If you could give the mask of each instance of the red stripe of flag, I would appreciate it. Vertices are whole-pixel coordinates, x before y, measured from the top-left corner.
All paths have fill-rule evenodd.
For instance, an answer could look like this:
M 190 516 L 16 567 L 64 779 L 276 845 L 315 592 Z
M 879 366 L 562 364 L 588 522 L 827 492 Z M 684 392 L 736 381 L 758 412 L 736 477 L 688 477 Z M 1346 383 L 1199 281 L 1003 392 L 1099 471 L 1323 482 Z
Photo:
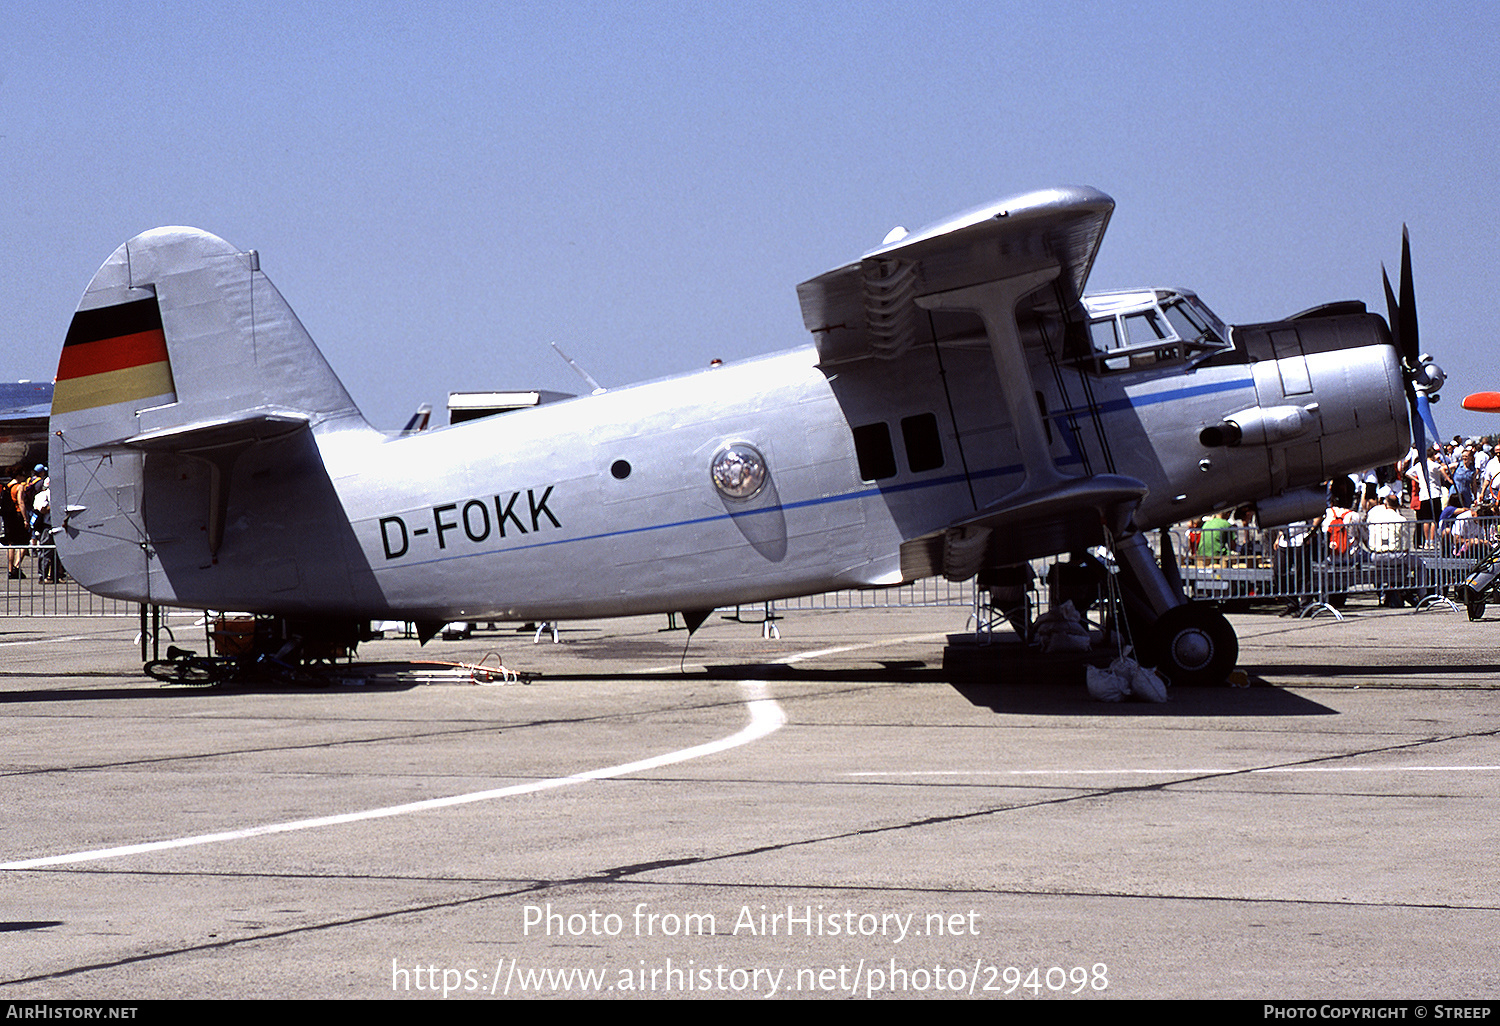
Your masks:
M 85 376 L 167 361 L 168 357 L 162 329 L 155 329 L 87 343 L 69 345 L 63 349 L 56 378 L 59 382 Z

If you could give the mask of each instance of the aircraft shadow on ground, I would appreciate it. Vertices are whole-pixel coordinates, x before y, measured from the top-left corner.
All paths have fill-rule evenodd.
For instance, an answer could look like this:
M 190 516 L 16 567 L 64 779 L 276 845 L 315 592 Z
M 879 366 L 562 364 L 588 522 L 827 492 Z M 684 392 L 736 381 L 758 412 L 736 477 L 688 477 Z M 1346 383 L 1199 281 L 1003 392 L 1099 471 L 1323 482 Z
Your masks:
M 1138 701 L 1111 703 L 1095 701 L 1087 693 L 1082 665 L 1074 660 L 1055 667 L 1026 666 L 1024 680 L 1019 673 L 994 682 L 974 682 L 918 660 L 882 662 L 879 667 L 819 669 L 779 664 L 715 664 L 697 672 L 673 673 L 586 675 L 547 675 L 544 680 L 581 682 L 591 680 L 679 682 L 696 679 L 845 684 L 932 684 L 950 687 L 975 706 L 1006 714 L 1040 715 L 1199 716 L 1289 716 L 1336 715 L 1336 710 L 1253 678 L 1251 688 L 1174 688 L 1167 704 Z
M 1095 701 L 1089 696 L 1083 680 L 1029 681 L 1021 683 L 954 684 L 955 689 L 974 705 L 988 708 L 997 713 L 1037 715 L 1088 715 L 1138 718 L 1143 715 L 1174 717 L 1241 717 L 1338 715 L 1334 709 L 1277 687 L 1258 682 L 1252 677 L 1252 687 L 1221 687 L 1171 688 L 1168 702 L 1160 703 L 1132 699 L 1116 703 Z
M 0 691 L 0 706 L 31 703 L 81 703 L 106 701 L 174 698 L 186 700 L 220 697 L 228 695 L 273 694 L 326 694 L 332 692 L 380 691 L 387 692 L 411 690 L 422 685 L 421 681 L 385 682 L 370 682 L 356 686 L 342 684 L 336 679 L 325 684 L 301 686 L 266 682 L 235 682 L 197 685 L 169 684 L 142 677 L 139 684 L 110 687 L 83 687 L 69 688 L 47 687 L 31 690 Z M 358 677 L 357 665 L 353 668 L 343 668 L 338 677 Z

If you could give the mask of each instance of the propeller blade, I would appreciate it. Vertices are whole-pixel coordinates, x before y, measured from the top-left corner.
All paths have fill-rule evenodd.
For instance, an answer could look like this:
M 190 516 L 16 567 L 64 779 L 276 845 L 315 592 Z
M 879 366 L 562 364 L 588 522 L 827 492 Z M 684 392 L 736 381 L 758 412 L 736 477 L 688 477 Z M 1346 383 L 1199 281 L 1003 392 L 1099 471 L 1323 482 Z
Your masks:
M 1420 363 L 1421 356 L 1418 329 L 1417 311 L 1415 302 L 1408 228 L 1403 224 L 1402 262 L 1400 276 L 1400 307 L 1401 329 L 1400 335 L 1402 350 L 1412 368 L 1416 368 Z
M 1402 259 L 1400 270 L 1400 297 L 1399 302 L 1382 263 L 1382 281 L 1388 309 L 1388 319 L 1393 341 L 1402 357 L 1406 389 L 1410 411 L 1411 429 L 1415 447 L 1425 466 L 1426 431 L 1435 441 L 1441 437 L 1432 418 L 1427 392 L 1441 387 L 1442 375 L 1435 365 L 1429 368 L 1422 366 L 1408 227 L 1403 225 Z
M 1435 442 L 1442 438 L 1436 426 L 1430 410 L 1430 403 L 1427 396 L 1419 393 L 1416 398 L 1415 404 L 1420 416 L 1420 420 L 1424 423 Z
M 1406 353 L 1401 340 L 1401 323 L 1400 308 L 1388 277 L 1385 267 L 1382 262 L 1382 279 L 1387 306 L 1387 321 L 1397 350 L 1405 361 Z
M 1430 414 L 1426 409 L 1427 403 L 1426 398 L 1408 384 L 1408 393 L 1414 456 L 1421 475 L 1426 495 L 1434 495 L 1429 470 L 1424 422 L 1430 422 Z M 1438 437 L 1434 428 L 1434 438 Z
M 1462 405 L 1465 409 L 1484 412 L 1500 412 L 1500 392 L 1486 391 L 1471 394 L 1463 399 Z

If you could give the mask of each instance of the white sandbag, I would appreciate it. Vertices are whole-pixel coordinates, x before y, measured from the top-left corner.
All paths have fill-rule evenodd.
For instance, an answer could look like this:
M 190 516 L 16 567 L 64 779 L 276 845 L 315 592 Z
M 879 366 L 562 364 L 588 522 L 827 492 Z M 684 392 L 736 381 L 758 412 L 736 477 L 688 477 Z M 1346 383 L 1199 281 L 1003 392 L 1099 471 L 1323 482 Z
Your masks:
M 1070 600 L 1038 617 L 1033 627 L 1033 640 L 1044 653 L 1073 652 L 1088 652 L 1092 648 L 1088 626 Z
M 1136 660 L 1127 655 L 1122 655 L 1113 661 L 1107 669 L 1099 669 L 1091 666 L 1086 668 L 1086 683 L 1090 696 L 1096 700 L 1106 702 L 1119 702 L 1130 696 L 1153 702 L 1166 702 L 1168 698 L 1166 683 L 1155 670 L 1141 667 Z
M 1167 684 L 1155 670 L 1143 667 L 1133 658 L 1123 656 L 1111 664 L 1111 669 L 1123 676 L 1128 676 L 1130 693 L 1147 701 L 1162 703 L 1168 700 Z
M 1101 669 L 1091 665 L 1086 668 L 1086 683 L 1089 694 L 1094 700 L 1104 702 L 1121 702 L 1130 694 L 1129 678 L 1122 676 L 1110 669 Z

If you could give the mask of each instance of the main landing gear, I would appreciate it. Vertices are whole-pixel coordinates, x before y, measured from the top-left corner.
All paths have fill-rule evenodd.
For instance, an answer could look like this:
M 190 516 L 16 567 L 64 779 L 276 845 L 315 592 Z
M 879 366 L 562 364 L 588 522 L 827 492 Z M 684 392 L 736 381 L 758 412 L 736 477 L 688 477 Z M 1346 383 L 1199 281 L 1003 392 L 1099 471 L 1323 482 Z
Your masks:
M 1163 562 L 1159 564 L 1139 532 L 1117 540 L 1114 549 L 1122 580 L 1127 615 L 1135 638 L 1138 661 L 1145 666 L 1153 666 L 1174 685 L 1198 686 L 1223 684 L 1238 660 L 1238 641 L 1234 628 L 1217 608 L 1185 598 L 1169 536 L 1163 531 Z

